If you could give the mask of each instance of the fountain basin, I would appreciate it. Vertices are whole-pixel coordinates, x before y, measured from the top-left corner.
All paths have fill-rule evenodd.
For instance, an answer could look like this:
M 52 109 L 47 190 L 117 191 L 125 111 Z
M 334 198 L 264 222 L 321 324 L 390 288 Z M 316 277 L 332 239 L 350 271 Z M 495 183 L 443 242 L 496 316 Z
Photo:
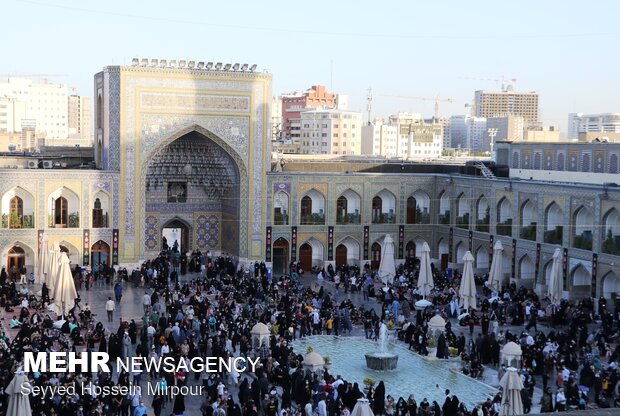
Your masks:
M 398 359 L 398 355 L 389 353 L 372 352 L 374 353 L 365 353 L 366 364 L 369 369 L 381 371 L 393 370 L 397 367 Z

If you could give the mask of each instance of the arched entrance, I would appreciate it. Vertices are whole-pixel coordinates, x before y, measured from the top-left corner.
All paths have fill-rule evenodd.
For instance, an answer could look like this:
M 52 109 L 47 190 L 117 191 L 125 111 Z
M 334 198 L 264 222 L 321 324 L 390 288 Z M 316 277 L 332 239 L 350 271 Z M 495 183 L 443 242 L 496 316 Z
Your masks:
M 412 259 L 416 257 L 416 243 L 412 240 L 410 240 L 406 245 L 406 259 Z
M 299 259 L 301 266 L 304 271 L 308 271 L 312 269 L 312 259 L 313 255 L 312 248 L 309 243 L 304 243 L 299 250 Z
M 163 237 L 166 237 L 167 245 L 172 249 L 175 239 L 180 252 L 186 252 L 197 249 L 203 251 L 209 250 L 235 256 L 240 255 L 240 244 L 246 244 L 245 239 L 240 239 L 240 227 L 247 227 L 246 222 L 240 221 L 240 205 L 248 205 L 247 198 L 240 198 L 241 177 L 247 178 L 243 163 L 234 150 L 217 136 L 199 126 L 194 126 L 181 132 L 165 145 L 145 158 L 146 162 L 144 168 L 145 202 L 144 243 L 143 249 L 151 255 L 161 250 L 164 245 Z M 162 217 L 170 220 L 158 221 Z
M 342 266 L 347 264 L 347 247 L 343 244 L 341 244 L 336 247 L 335 259 L 336 263 L 336 267 Z
M 280 236 L 273 244 L 272 250 L 273 256 L 273 261 L 272 270 L 274 275 L 286 274 L 288 269 L 289 257 L 289 242 L 284 238 Z
M 377 242 L 376 242 L 372 244 L 371 249 L 371 268 L 376 271 L 379 267 L 381 260 L 381 245 Z
M 110 267 L 110 246 L 105 242 L 100 240 L 91 246 L 91 265 L 100 264 L 104 264 Z
M 14 246 L 9 249 L 8 253 L 7 272 L 11 276 L 16 273 L 19 274 L 20 270 L 25 266 L 25 253 L 24 249 L 18 246 Z
M 190 251 L 190 228 L 185 222 L 178 219 L 173 219 L 164 224 L 162 228 L 162 250 L 170 249 L 179 253 L 182 253 Z

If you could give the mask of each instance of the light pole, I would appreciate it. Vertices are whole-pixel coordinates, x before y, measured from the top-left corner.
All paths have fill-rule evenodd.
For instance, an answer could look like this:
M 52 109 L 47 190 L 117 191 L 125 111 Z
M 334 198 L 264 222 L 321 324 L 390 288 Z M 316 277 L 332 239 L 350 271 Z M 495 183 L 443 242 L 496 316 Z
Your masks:
M 82 165 L 81 150 L 80 144 L 76 144 L 75 146 L 78 150 L 80 163 L 79 167 L 81 170 Z
M 496 136 L 498 132 L 498 129 L 496 128 L 489 128 L 487 131 L 489 136 L 491 139 L 490 144 L 491 156 L 491 160 L 495 162 L 495 154 L 493 150 L 494 148 L 494 139 Z

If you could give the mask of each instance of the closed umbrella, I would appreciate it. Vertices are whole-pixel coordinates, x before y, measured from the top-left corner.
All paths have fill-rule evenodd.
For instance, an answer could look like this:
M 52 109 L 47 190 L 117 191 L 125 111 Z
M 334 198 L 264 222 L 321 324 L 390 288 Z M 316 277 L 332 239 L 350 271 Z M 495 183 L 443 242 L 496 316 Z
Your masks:
M 552 304 L 559 304 L 562 298 L 563 294 L 563 285 L 562 266 L 561 262 L 562 256 L 561 249 L 557 247 L 553 255 L 553 261 L 551 270 L 551 274 L 549 277 L 547 292 L 549 298 Z
M 420 268 L 417 287 L 420 293 L 425 297 L 429 295 L 431 291 L 434 287 L 434 283 L 431 266 L 430 253 L 430 248 L 428 243 L 424 242 L 422 249 L 422 255 L 420 259 Z
M 50 295 L 52 297 L 57 278 L 60 265 L 59 261 L 61 253 L 59 244 L 55 243 L 52 250 L 49 255 L 49 264 L 47 276 L 47 284 Z
M 395 270 L 394 247 L 394 242 L 391 236 L 388 233 L 384 238 L 383 243 L 380 266 L 379 267 L 378 273 L 384 284 L 392 284 L 395 276 Z
M 357 399 L 357 402 L 352 410 L 350 415 L 353 416 L 374 416 L 374 413 L 371 408 L 369 402 L 369 400 L 365 398 L 359 398 L 361 399 Z
M 503 281 L 503 247 L 502 242 L 498 240 L 495 244 L 493 250 L 493 258 L 487 284 L 492 291 L 499 292 L 501 288 Z
M 46 276 L 48 272 L 49 266 L 49 253 L 48 241 L 47 236 L 44 235 L 42 241 L 40 250 L 38 258 L 39 262 L 38 263 L 38 276 L 40 283 L 46 283 Z
M 523 406 L 521 398 L 521 391 L 524 387 L 520 377 L 516 368 L 512 367 L 508 367 L 506 372 L 500 381 L 500 386 L 502 389 L 502 393 L 501 408 L 499 414 L 501 416 L 507 416 L 520 415 L 524 414 L 523 410 Z
M 470 251 L 467 251 L 463 257 L 464 263 L 464 267 L 459 290 L 459 297 L 463 310 L 476 309 L 476 289 L 473 271 L 473 264 L 474 258 Z
M 54 304 L 53 309 L 56 314 L 60 316 L 68 313 L 70 309 L 74 306 L 75 299 L 78 297 L 70 265 L 70 261 L 65 252 L 61 254 L 60 267 L 57 280 L 54 289 L 53 294 Z
M 7 416 L 31 416 L 32 412 L 30 406 L 29 395 L 23 394 L 24 390 L 22 388 L 29 391 L 31 387 L 27 378 L 23 371 L 20 370 L 15 373 L 15 375 L 5 390 L 5 394 L 9 395 L 9 401 L 6 413 Z

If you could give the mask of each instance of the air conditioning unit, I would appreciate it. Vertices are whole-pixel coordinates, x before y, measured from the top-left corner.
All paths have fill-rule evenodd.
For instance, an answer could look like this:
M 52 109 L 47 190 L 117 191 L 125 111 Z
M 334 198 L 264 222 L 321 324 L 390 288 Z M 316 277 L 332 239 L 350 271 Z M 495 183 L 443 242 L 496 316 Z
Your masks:
M 32 160 L 28 161 L 28 168 L 31 169 L 37 169 L 38 167 L 38 161 L 36 160 Z
M 49 160 L 45 160 L 47 161 L 43 161 L 43 168 L 46 169 L 52 169 L 53 167 L 53 162 Z
M 62 168 L 67 168 L 67 163 L 65 162 L 61 162 L 61 164 L 60 164 Z

